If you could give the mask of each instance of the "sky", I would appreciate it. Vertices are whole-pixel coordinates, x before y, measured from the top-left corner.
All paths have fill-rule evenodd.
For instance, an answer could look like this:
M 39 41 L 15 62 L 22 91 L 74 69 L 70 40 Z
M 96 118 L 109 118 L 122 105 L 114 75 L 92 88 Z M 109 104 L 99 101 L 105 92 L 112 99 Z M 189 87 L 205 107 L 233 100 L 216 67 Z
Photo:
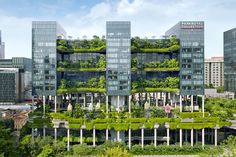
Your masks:
M 236 0 L 0 0 L 0 29 L 2 32 L 2 41 L 5 42 L 5 54 L 6 58 L 17 57 L 26 57 L 31 58 L 31 31 L 32 21 L 39 21 L 43 20 L 50 21 L 58 21 L 62 27 L 66 30 L 68 36 L 72 36 L 74 39 L 81 38 L 86 35 L 88 39 L 94 35 L 104 36 L 106 31 L 105 24 L 107 20 L 126 20 L 131 21 L 131 35 L 150 38 L 154 37 L 159 38 L 171 27 L 179 21 L 193 21 L 197 20 L 201 21 L 205 21 L 205 59 L 214 56 L 223 56 L 223 32 L 236 27 L 236 21 L 235 17 L 236 13 Z

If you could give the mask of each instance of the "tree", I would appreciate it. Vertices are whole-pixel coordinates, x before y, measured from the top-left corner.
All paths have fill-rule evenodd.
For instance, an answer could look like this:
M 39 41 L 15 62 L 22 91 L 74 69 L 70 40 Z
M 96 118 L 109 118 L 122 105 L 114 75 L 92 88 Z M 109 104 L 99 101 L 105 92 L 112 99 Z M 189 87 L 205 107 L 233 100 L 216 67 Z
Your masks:
M 39 157 L 49 157 L 53 156 L 53 152 L 52 145 L 51 147 L 48 143 L 45 147 L 44 145 L 42 152 L 38 155 L 36 156 Z

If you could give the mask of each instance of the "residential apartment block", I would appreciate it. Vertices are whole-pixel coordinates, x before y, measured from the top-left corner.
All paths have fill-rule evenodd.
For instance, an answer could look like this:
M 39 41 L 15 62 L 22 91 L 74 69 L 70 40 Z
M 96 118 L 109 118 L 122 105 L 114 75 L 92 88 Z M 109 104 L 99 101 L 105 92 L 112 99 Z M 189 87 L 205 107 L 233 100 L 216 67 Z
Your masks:
M 224 86 L 224 61 L 223 57 L 212 57 L 209 59 L 205 59 L 205 77 L 205 85 L 210 86 L 212 85 L 214 87 Z

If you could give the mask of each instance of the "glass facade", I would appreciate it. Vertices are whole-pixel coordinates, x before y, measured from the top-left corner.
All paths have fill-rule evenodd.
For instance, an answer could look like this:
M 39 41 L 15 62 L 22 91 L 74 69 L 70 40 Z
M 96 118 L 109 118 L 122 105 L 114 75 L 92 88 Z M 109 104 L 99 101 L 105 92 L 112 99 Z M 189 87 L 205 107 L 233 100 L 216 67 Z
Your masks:
M 225 32 L 224 33 L 224 82 L 225 90 L 229 91 L 236 92 L 236 28 L 229 30 Z
M 66 34 L 64 30 L 54 21 L 34 21 L 32 24 L 32 60 L 33 64 L 32 81 L 33 85 L 32 92 L 33 95 L 41 96 L 56 95 L 56 87 L 57 83 L 56 78 L 56 66 L 57 60 L 56 45 L 56 41 L 58 37 L 65 37 Z
M 180 94 L 183 95 L 204 95 L 204 22 L 202 21 L 181 21 L 174 26 L 169 30 L 166 33 L 166 35 L 174 35 L 179 39 L 181 43 L 180 58 Z
M 131 77 L 131 44 L 131 39 L 130 22 L 126 21 L 108 21 L 106 24 L 106 61 L 107 65 L 106 70 L 106 78 L 107 94 L 115 96 L 116 95 L 130 95 Z

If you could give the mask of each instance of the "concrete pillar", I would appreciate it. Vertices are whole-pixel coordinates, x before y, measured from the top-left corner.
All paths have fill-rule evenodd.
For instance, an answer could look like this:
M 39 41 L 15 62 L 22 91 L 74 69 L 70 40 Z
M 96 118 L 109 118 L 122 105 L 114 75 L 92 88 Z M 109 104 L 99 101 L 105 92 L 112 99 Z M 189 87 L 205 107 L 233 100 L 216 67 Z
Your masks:
M 128 133 L 128 146 L 130 150 L 131 148 L 131 128 L 129 128 Z
M 32 105 L 34 105 L 34 96 L 32 96 Z
M 34 138 L 34 128 L 32 128 L 31 131 L 31 137 Z
M 166 92 L 164 92 L 163 101 L 163 105 L 165 108 L 166 102 Z
M 44 95 L 43 97 L 43 117 L 45 117 L 45 107 L 46 103 L 45 105 L 46 100 Z
M 156 148 L 157 144 L 157 128 L 154 128 L 154 145 Z
M 121 131 L 117 130 L 117 142 L 120 142 L 120 132 Z
M 56 142 L 57 140 L 57 128 L 54 128 L 54 138 Z
M 218 140 L 218 133 L 219 125 L 216 125 L 215 130 L 215 139 L 214 137 L 215 141 L 215 146 L 217 146 Z
M 129 114 L 131 114 L 131 100 L 132 96 L 131 95 L 127 98 L 129 99 L 129 104 L 128 102 L 129 107 L 128 105 L 129 110 Z
M 194 144 L 193 137 L 193 129 L 191 129 L 191 145 L 193 148 L 193 142 Z
M 118 101 L 117 108 L 118 106 L 118 110 L 116 111 L 120 112 L 120 96 L 118 95 L 117 97 Z
M 144 147 L 144 126 L 142 126 L 141 131 L 141 140 L 142 150 Z
M 188 141 L 188 137 L 187 139 L 188 134 L 187 136 L 187 130 L 185 130 L 185 141 L 187 144 Z
M 167 146 L 169 146 L 170 138 L 169 127 L 169 123 L 166 123 L 165 126 L 167 129 Z
M 194 108 L 193 107 L 193 95 L 191 95 L 191 111 L 192 113 Z
M 93 106 L 93 93 L 91 93 L 91 103 Z
M 179 99 L 180 103 L 180 112 L 182 112 L 182 98 L 181 94 Z
M 96 131 L 94 126 L 93 129 L 93 145 L 95 148 L 96 144 L 96 140 L 95 142 L 96 138 Z
M 71 129 L 67 128 L 67 151 L 71 150 L 70 149 L 70 130 Z
M 108 117 L 108 95 L 106 95 L 106 109 L 107 119 Z
M 182 129 L 180 127 L 179 131 L 180 135 L 180 147 L 182 147 Z
M 109 131 L 108 133 L 108 128 L 106 128 L 106 140 L 108 140 L 108 135 Z
M 84 93 L 84 99 L 83 106 L 85 109 L 86 105 L 86 93 Z
M 56 114 L 57 110 L 57 96 L 55 96 L 54 99 L 54 111 Z
M 204 110 L 204 95 L 202 95 L 202 109 L 203 117 L 205 117 Z
M 149 92 L 148 95 L 149 105 L 151 105 L 151 97 Z
M 205 143 L 205 136 L 204 127 L 202 130 L 202 147 L 204 147 Z
M 83 131 L 81 127 L 80 129 L 80 144 L 84 143 L 83 142 Z
M 156 107 L 158 107 L 158 93 L 156 93 L 156 98 L 155 96 L 156 100 Z

